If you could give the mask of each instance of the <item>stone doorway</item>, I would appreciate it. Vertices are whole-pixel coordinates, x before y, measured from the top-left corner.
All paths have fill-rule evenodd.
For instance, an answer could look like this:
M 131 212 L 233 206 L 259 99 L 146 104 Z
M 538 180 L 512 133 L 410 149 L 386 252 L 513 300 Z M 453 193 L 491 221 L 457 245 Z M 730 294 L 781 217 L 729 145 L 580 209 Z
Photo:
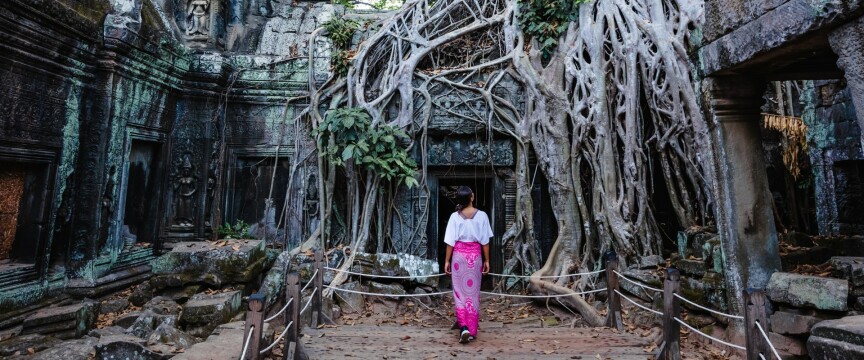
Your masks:
M 121 239 L 127 248 L 137 243 L 145 243 L 154 244 L 158 234 L 158 214 L 160 196 L 154 196 L 161 193 L 161 187 L 157 180 L 162 178 L 161 143 L 151 141 L 133 140 L 130 148 L 127 173 L 123 223 L 121 231 Z
M 475 176 L 459 173 L 445 175 L 440 175 L 429 180 L 431 193 L 430 214 L 428 226 L 428 258 L 437 260 L 441 269 L 443 269 L 446 249 L 443 239 L 448 219 L 455 209 L 455 192 L 458 187 L 464 185 L 471 187 L 475 194 L 475 206 L 489 215 L 492 228 L 495 235 L 490 242 L 490 264 L 492 272 L 499 272 L 503 264 L 500 241 L 503 234 L 503 226 L 502 211 L 504 206 L 500 195 L 503 190 L 503 181 L 496 177 L 479 174 Z
M 45 225 L 45 213 L 44 209 L 46 204 L 48 166 L 43 164 L 30 164 L 0 161 L 0 263 L 10 267 L 15 264 L 22 265 L 31 265 L 35 263 L 41 241 L 43 229 Z

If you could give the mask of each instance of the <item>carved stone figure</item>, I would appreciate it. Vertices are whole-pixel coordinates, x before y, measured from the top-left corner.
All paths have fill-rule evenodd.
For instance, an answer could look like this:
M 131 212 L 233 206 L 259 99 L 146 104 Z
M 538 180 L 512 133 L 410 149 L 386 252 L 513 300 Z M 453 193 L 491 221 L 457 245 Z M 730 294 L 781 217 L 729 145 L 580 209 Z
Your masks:
M 207 36 L 210 32 L 210 26 L 209 22 L 210 18 L 210 7 L 211 0 L 189 0 L 186 10 L 186 35 L 194 37 L 199 36 Z
M 192 164 L 187 154 L 180 166 L 179 173 L 176 177 L 174 184 L 174 189 L 175 193 L 174 200 L 174 222 L 175 226 L 185 228 L 190 228 L 194 226 L 195 216 L 196 212 L 195 195 L 197 191 L 197 176 L 194 175 Z

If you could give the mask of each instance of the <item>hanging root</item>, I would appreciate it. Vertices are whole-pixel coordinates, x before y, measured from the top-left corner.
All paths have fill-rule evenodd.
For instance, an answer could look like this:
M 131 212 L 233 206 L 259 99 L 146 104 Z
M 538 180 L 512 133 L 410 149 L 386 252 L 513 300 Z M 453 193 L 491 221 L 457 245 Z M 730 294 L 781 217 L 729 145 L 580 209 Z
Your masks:
M 345 80 L 331 82 L 345 87 L 324 86 L 310 102 L 310 108 L 318 110 L 323 99 L 344 92 L 348 106 L 364 108 L 372 117 L 373 126 L 386 123 L 406 129 L 420 148 L 425 180 L 427 127 L 431 119 L 444 116 L 486 128 L 488 139 L 507 136 L 517 144 L 517 215 L 512 228 L 503 236 L 516 253 L 507 268 L 530 271 L 539 267 L 539 248 L 534 237 L 528 153 L 532 151 L 548 182 L 553 211 L 558 222 L 558 238 L 543 268 L 529 281 L 532 292 L 562 294 L 594 285 L 585 279 L 572 284 L 544 281 L 536 276 L 565 274 L 573 270 L 595 269 L 600 252 L 615 248 L 622 256 L 622 262 L 661 252 L 661 234 L 651 206 L 656 187 L 666 187 L 679 226 L 683 228 L 710 221 L 710 169 L 699 154 L 708 154 L 707 127 L 699 110 L 686 50 L 690 31 L 701 23 L 703 2 L 699 0 L 597 0 L 579 5 L 577 17 L 561 36 L 555 51 L 544 58 L 536 41 L 527 38 L 516 18 L 520 2 L 516 0 L 410 0 L 361 43 Z M 583 297 L 574 295 L 563 299 L 595 326 L 603 321 Z M 362 251 L 365 240 L 369 227 L 358 230 L 351 247 Z M 363 201 L 364 206 L 376 207 L 375 201 Z M 658 171 L 664 183 L 653 182 Z M 428 195 L 428 189 L 422 187 L 420 195 Z M 508 93 L 515 86 L 517 94 Z

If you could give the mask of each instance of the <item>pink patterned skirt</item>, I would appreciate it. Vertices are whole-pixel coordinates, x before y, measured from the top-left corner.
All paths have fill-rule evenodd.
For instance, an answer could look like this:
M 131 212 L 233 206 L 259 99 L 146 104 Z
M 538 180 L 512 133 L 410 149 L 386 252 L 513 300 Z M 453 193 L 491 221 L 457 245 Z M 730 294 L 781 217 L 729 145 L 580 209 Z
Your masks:
M 481 244 L 474 242 L 456 242 L 452 255 L 452 282 L 456 315 L 459 325 L 467 327 L 471 335 L 476 337 L 479 320 L 479 300 L 482 272 Z

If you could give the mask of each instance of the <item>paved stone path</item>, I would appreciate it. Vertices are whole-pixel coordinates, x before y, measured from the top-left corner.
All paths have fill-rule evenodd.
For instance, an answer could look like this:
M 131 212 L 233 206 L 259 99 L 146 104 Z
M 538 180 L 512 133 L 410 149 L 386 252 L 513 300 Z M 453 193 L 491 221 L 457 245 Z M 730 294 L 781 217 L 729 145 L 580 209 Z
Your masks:
M 340 326 L 336 328 L 304 329 L 303 346 L 309 359 L 451 359 L 455 358 L 488 359 L 599 359 L 634 359 L 645 360 L 653 356 L 642 349 L 648 345 L 649 339 L 627 334 L 619 334 L 607 328 L 572 328 L 561 327 L 541 328 L 507 327 L 498 323 L 496 327 L 482 325 L 478 339 L 468 344 L 458 344 L 456 330 L 402 326 Z

